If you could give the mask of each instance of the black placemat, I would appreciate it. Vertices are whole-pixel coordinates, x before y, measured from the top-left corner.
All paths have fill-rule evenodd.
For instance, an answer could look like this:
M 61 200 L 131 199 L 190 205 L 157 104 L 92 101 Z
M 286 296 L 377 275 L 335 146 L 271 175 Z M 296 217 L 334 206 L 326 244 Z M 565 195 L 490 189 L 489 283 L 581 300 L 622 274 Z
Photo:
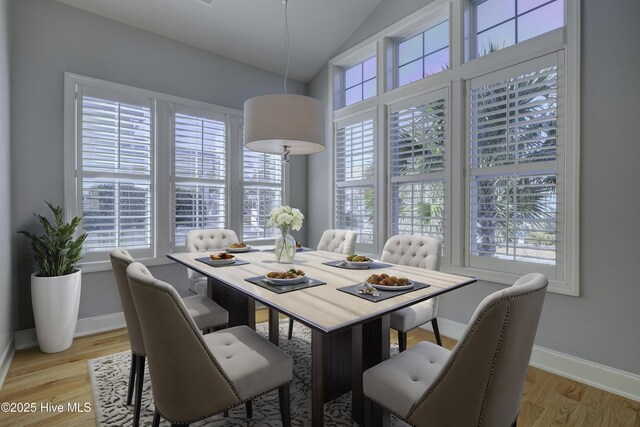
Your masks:
M 374 302 L 378 302 L 404 294 L 429 287 L 431 285 L 427 284 L 418 282 L 414 282 L 414 287 L 410 289 L 395 291 L 389 291 L 379 290 L 380 295 L 376 297 L 369 294 L 360 294 L 358 289 L 364 285 L 361 283 L 340 288 L 338 290 L 346 293 L 351 294 L 369 301 Z
M 327 283 L 322 281 L 308 277 L 305 278 L 302 282 L 294 284 L 288 285 L 275 285 L 271 284 L 265 280 L 265 276 L 259 276 L 255 277 L 244 279 L 249 282 L 267 289 L 276 293 L 281 294 L 302 289 L 323 285 Z
M 367 268 L 360 268 L 350 267 L 346 265 L 345 261 L 341 260 L 335 260 L 333 261 L 323 262 L 322 264 L 339 268 L 347 269 L 352 270 L 368 270 L 384 268 L 392 267 L 393 265 L 375 261 L 367 266 Z
M 301 252 L 316 251 L 316 249 L 309 248 L 307 247 L 303 247 L 301 250 L 299 249 L 296 250 L 297 253 Z M 266 249 L 262 251 L 264 252 L 275 252 L 275 248 L 271 249 Z
M 252 247 L 248 250 L 239 252 L 232 252 L 227 249 L 223 249 L 228 253 L 235 254 L 239 254 L 253 252 L 258 252 L 261 250 Z
M 235 266 L 249 264 L 249 262 L 238 258 L 236 258 L 235 263 L 225 264 L 221 264 L 223 265 L 212 263 L 212 260 L 208 257 L 203 257 L 201 258 L 196 258 L 196 261 L 199 261 L 208 265 L 212 267 L 217 267 L 215 268 L 224 267 Z

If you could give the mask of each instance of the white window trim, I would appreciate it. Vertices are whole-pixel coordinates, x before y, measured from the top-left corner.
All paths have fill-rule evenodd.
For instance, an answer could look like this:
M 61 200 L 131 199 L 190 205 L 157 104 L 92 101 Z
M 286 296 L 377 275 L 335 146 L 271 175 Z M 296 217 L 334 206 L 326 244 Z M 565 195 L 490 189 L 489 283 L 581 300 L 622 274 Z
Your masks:
M 225 115 L 227 119 L 227 133 L 231 136 L 227 152 L 228 163 L 227 172 L 227 225 L 242 235 L 242 189 L 242 144 L 232 142 L 240 142 L 243 111 L 219 106 L 202 102 L 84 76 L 65 71 L 64 78 L 64 204 L 67 219 L 82 215 L 81 199 L 83 195 L 78 195 L 76 178 L 78 154 L 76 100 L 78 87 L 89 87 L 129 96 L 148 98 L 153 102 L 153 128 L 152 191 L 154 217 L 152 235 L 152 256 L 137 260 L 148 266 L 173 264 L 165 255 L 173 250 L 172 224 L 174 219 L 172 193 L 160 190 L 173 187 L 173 138 L 172 129 L 173 125 L 172 106 L 175 105 L 209 114 Z M 106 271 L 112 269 L 108 259 L 92 262 L 82 262 L 77 265 L 85 272 Z M 273 239 L 259 240 L 265 244 L 271 243 Z M 286 173 L 283 177 L 283 183 L 288 178 Z
M 449 191 L 450 208 L 447 216 L 450 244 L 445 244 L 446 250 L 441 271 L 474 276 L 481 280 L 510 284 L 518 278 L 518 274 L 472 268 L 465 265 L 466 198 L 466 80 L 561 50 L 564 54 L 566 101 L 560 113 L 564 118 L 565 147 L 562 162 L 566 177 L 563 183 L 565 192 L 564 237 L 566 242 L 564 280 L 550 280 L 549 291 L 579 297 L 579 194 L 580 172 L 580 72 L 581 2 L 574 0 L 564 0 L 565 26 L 487 55 L 465 61 L 465 29 L 469 5 L 468 0 L 435 0 L 429 4 L 330 60 L 328 70 L 328 102 L 327 113 L 334 119 L 328 121 L 328 129 L 333 133 L 333 123 L 369 110 L 377 109 L 378 153 L 386 153 L 386 106 L 443 87 L 449 87 L 450 110 L 449 133 L 452 143 L 450 148 Z M 450 69 L 398 88 L 393 87 L 393 74 L 388 71 L 388 62 L 393 54 L 394 39 L 411 34 L 438 16 L 449 13 L 450 48 Z M 369 56 L 374 48 L 377 52 L 378 74 L 378 95 L 347 107 L 339 108 L 334 96 L 336 70 L 365 53 Z M 376 205 L 382 213 L 377 220 L 378 241 L 371 252 L 379 254 L 389 229 L 385 205 L 387 198 L 385 159 L 378 159 L 376 195 L 380 203 Z M 329 167 L 329 188 L 335 188 L 335 160 L 333 143 L 328 146 L 332 161 Z M 331 208 L 335 209 L 333 196 Z

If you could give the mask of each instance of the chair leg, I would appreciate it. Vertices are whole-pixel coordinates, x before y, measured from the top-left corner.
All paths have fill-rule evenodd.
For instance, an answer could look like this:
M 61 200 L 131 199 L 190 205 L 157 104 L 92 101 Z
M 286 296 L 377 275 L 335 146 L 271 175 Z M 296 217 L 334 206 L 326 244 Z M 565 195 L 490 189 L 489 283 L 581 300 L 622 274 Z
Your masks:
M 154 415 L 153 421 L 152 423 L 152 427 L 159 427 L 161 416 L 158 410 L 156 408 Z
M 398 331 L 399 352 L 402 352 L 406 350 L 407 346 L 407 332 Z
M 132 400 L 134 388 L 135 381 L 136 367 L 137 355 L 133 353 L 132 354 L 131 364 L 130 371 L 130 375 L 128 389 L 126 404 L 128 406 L 132 404 Z
M 294 320 L 290 318 L 289 321 L 288 338 L 289 340 L 292 339 L 293 329 L 294 324 Z
M 252 413 L 252 401 L 250 400 L 245 402 L 246 416 L 246 418 L 251 419 L 253 414 Z
M 433 318 L 431 321 L 431 322 L 433 329 L 434 334 L 436 339 L 437 344 L 440 346 L 442 346 L 442 342 L 441 338 L 437 321 L 437 318 Z
M 289 383 L 282 386 L 278 389 L 279 397 L 279 403 L 282 423 L 283 427 L 291 427 L 290 406 L 290 385 Z
M 144 382 L 145 356 L 137 356 L 136 379 L 136 397 L 134 409 L 134 417 L 133 426 L 138 427 L 139 425 L 141 409 L 142 394 Z

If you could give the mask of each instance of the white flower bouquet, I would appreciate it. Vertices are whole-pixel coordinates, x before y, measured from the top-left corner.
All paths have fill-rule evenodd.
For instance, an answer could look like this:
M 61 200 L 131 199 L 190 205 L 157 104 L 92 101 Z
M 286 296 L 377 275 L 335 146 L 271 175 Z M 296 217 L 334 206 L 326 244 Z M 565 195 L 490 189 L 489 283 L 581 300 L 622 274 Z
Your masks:
M 288 206 L 283 206 L 278 208 L 275 208 L 270 212 L 267 226 L 280 228 L 285 235 L 287 229 L 300 230 L 304 219 L 304 216 L 299 209 Z

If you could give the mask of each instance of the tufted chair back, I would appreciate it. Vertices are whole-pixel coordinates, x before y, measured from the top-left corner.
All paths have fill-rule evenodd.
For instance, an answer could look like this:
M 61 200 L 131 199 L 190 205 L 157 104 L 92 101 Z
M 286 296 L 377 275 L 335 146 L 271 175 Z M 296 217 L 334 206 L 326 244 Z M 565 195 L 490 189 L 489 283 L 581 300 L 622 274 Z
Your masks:
M 209 350 L 196 326 L 175 289 L 169 284 L 154 278 L 142 264 L 134 262 L 126 270 L 144 339 L 152 385 L 154 404 L 165 418 L 179 422 L 183 420 L 206 418 L 210 415 L 241 403 L 234 388 Z
M 512 286 L 494 293 L 485 298 L 477 308 L 464 333 L 445 364 L 424 394 L 413 407 L 407 418 L 411 425 L 418 426 L 510 426 L 518 415 L 522 390 L 548 283 L 547 278 L 543 274 L 533 273 L 521 277 Z
M 199 229 L 189 231 L 186 236 L 186 248 L 187 252 L 208 252 L 223 249 L 234 243 L 239 243 L 236 233 L 232 230 L 226 229 Z M 188 271 L 188 279 L 193 280 L 203 277 L 203 276 L 190 269 Z
M 120 248 L 115 248 L 110 253 L 110 259 L 123 309 L 129 337 L 132 352 L 140 356 L 145 356 L 145 351 L 143 339 L 138 317 L 131 293 L 126 273 L 127 268 L 134 260 L 127 250 Z
M 349 230 L 329 229 L 324 232 L 318 244 L 317 249 L 318 250 L 343 254 L 348 255 L 355 253 L 355 247 L 357 234 Z
M 383 249 L 381 257 L 382 261 L 403 265 L 423 268 L 431 270 L 439 270 L 440 266 L 441 244 L 439 240 L 434 238 L 415 235 L 395 235 L 388 239 Z

